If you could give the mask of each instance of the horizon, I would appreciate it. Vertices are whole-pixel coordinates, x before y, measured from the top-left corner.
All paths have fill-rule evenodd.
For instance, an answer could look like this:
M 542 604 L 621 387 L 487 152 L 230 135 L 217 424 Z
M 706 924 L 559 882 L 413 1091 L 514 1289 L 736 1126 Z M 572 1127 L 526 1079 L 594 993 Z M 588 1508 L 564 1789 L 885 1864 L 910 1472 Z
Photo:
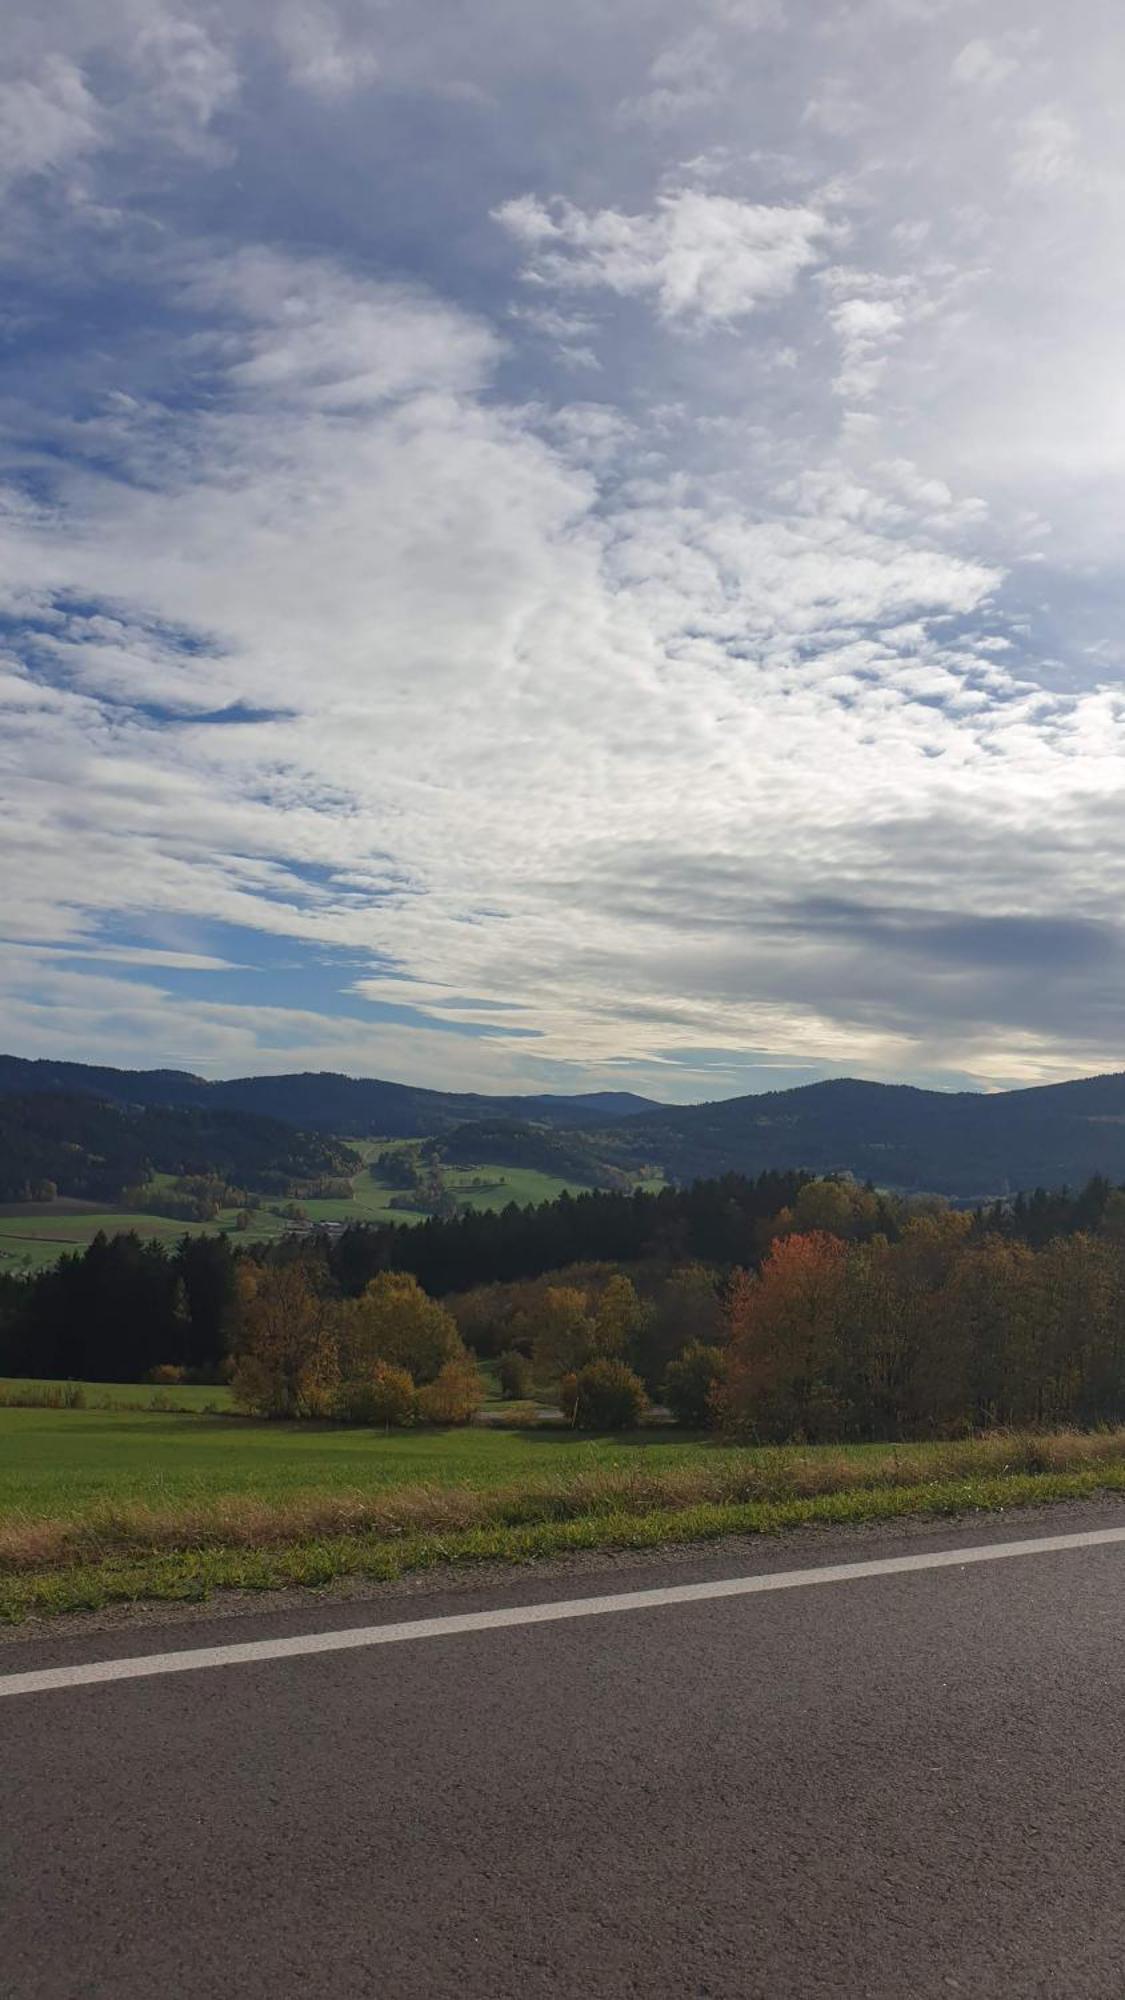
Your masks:
M 216 1084 L 257 1078 L 275 1080 L 287 1077 L 323 1075 L 358 1083 L 377 1083 L 410 1090 L 433 1091 L 439 1087 L 398 1077 L 324 1069 L 255 1070 L 210 1076 L 169 1065 L 84 1064 L 80 1058 L 53 1055 L 44 1057 L 15 1059 L 83 1067 L 116 1069 L 125 1074 L 161 1072 L 193 1076 L 199 1081 Z M 644 1093 L 619 1090 L 565 1092 L 545 1090 L 539 1092 L 486 1090 L 467 1082 L 459 1087 L 462 1094 L 487 1097 L 573 1097 L 585 1095 L 628 1095 L 645 1097 L 652 1108 L 674 1110 L 776 1093 L 776 1087 L 745 1091 L 734 1091 L 712 1098 L 657 1099 Z M 783 1088 L 807 1090 L 821 1085 L 852 1083 L 886 1089 L 903 1088 L 928 1091 L 932 1094 L 992 1096 L 1010 1094 L 1006 1091 L 981 1088 L 945 1088 L 846 1074 L 837 1076 L 823 1076 Z M 1052 1080 L 1061 1083 L 1081 1083 L 1125 1074 L 1125 1070 L 1111 1069 Z M 1049 1088 L 1048 1084 L 1028 1086 L 1015 1085 L 1010 1089 Z M 0 1051 L 0 1062 L 13 1058 L 12 1051 Z
M 499 1094 L 627 1089 L 671 1103 L 723 1100 L 840 1077 L 989 1093 L 1113 1070 L 1123 980 L 1124 565 L 1113 526 L 1125 500 L 1116 332 L 1125 302 L 1117 213 L 1125 175 L 1125 46 L 1114 9 L 1086 0 L 1081 32 L 1042 1 L 876 0 L 635 0 L 615 11 L 579 4 L 562 37 L 546 4 L 301 0 L 270 10 L 192 0 L 65 1 L 44 20 L 19 7 L 0 58 L 0 174 L 6 271 L 0 763 L 9 818 L 0 906 L 0 1011 L 19 1055 L 239 1075 L 325 1068 Z

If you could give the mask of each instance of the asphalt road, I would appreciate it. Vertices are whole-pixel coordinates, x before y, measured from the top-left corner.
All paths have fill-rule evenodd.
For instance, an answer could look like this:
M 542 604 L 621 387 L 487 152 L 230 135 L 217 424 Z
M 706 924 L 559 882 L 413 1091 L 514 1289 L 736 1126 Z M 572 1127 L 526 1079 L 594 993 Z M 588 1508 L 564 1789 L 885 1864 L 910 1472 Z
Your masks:
M 381 2000 L 529 2000 L 558 1995 L 787 2000 L 787 1996 L 1037 1996 L 1125 1996 L 1125 1543 L 787 1590 L 26 1694 L 0 1701 L 0 1993 L 8 2000 L 381 1996 Z M 812 1539 L 561 1578 L 516 1576 L 502 1585 L 242 1617 L 33 1641 L 0 1651 L 0 1673 L 396 1620 L 1074 1531 L 1092 1519 L 1073 1510 L 936 1531 Z M 1125 1526 L 1120 1507 L 1097 1512 L 1096 1526 Z

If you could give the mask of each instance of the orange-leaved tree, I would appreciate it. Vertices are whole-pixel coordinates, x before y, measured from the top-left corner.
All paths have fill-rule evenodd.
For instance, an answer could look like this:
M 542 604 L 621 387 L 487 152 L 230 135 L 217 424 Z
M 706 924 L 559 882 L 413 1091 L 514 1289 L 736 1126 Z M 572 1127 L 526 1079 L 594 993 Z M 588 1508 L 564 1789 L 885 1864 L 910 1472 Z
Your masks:
M 814 1440 L 839 1434 L 841 1415 L 839 1372 L 839 1309 L 848 1245 L 822 1230 L 776 1239 L 757 1277 L 740 1271 L 732 1284 L 728 1307 L 730 1337 L 721 1407 L 725 1426 L 735 1431 L 777 1439 Z

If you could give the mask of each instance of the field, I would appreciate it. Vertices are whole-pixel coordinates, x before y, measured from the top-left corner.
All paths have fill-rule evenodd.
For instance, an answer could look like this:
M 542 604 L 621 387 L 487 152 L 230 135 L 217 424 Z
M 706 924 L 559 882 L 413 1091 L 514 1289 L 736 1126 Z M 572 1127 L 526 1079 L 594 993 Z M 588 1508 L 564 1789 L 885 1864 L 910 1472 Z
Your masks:
M 942 1515 L 1125 1490 L 1125 1432 L 990 1435 L 946 1444 L 741 1448 L 655 1431 L 606 1440 L 544 1429 L 382 1432 L 326 1425 L 269 1424 L 235 1416 L 155 1413 L 139 1408 L 62 1410 L 0 1407 L 0 1618 L 15 1619 L 144 1598 L 197 1598 L 219 1588 L 320 1587 L 348 1577 L 383 1579 L 438 1565 L 534 1559 L 591 1548 L 634 1548 L 825 1523 L 855 1523 L 901 1515 Z
M 0 1517 L 19 1508 L 43 1517 L 66 1515 L 99 1502 L 199 1503 L 237 1493 L 280 1502 L 299 1493 L 352 1493 L 408 1484 L 466 1485 L 481 1488 L 584 1469 L 626 1468 L 639 1452 L 652 1469 L 687 1463 L 705 1446 L 656 1440 L 635 1445 L 527 1430 L 495 1431 L 479 1428 L 391 1433 L 331 1425 L 267 1423 L 246 1418 L 156 1415 L 144 1409 L 65 1411 L 0 1408 Z M 131 1390 L 110 1386 L 106 1393 L 147 1399 L 155 1392 L 143 1384 Z M 168 1395 L 213 1398 L 222 1390 L 174 1390 Z
M 80 1204 L 58 1203 L 49 1208 L 38 1205 L 0 1208 L 0 1272 L 31 1272 L 48 1267 L 69 1251 L 82 1249 L 99 1233 L 136 1232 L 142 1239 L 175 1242 L 186 1233 L 236 1233 L 236 1210 L 222 1211 L 213 1223 L 192 1223 L 115 1208 L 97 1209 Z M 580 1192 L 579 1184 L 528 1169 L 482 1163 L 478 1166 L 447 1168 L 444 1182 L 464 1208 L 500 1209 L 512 1201 L 521 1206 L 556 1199 L 563 1191 Z M 408 1223 L 423 1219 L 419 1211 L 389 1206 L 398 1190 L 371 1175 L 367 1163 L 382 1147 L 382 1141 L 349 1141 L 363 1156 L 365 1165 L 352 1179 L 352 1197 L 304 1201 L 299 1205 L 313 1222 Z M 288 1222 L 270 1208 L 255 1211 L 252 1226 L 238 1239 L 247 1242 L 270 1240 L 284 1234 Z M 472 1188 L 473 1179 L 486 1180 L 486 1187 Z M 172 1176 L 156 1175 L 154 1181 L 170 1183 Z

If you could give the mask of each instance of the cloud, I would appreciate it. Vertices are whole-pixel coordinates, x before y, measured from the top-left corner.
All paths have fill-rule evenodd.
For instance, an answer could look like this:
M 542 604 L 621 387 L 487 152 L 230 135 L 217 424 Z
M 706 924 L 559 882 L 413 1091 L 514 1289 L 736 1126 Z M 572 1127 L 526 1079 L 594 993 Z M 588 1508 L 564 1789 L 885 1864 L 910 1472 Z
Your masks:
M 1066 116 L 1055 107 L 1046 106 L 1032 113 L 1021 122 L 1019 143 L 1012 156 L 1012 176 L 1017 185 L 1031 189 L 1047 189 L 1074 176 L 1077 164 L 1075 132 Z
M 952 80 L 959 85 L 992 89 L 1007 79 L 1015 70 L 1017 66 L 1013 58 L 996 45 L 984 38 L 974 38 L 960 49 L 951 66 L 950 73 Z
M 297 83 L 329 100 L 365 87 L 377 79 L 381 69 L 374 49 L 347 37 L 338 18 L 330 8 L 295 1 L 279 9 L 275 25 L 276 38 L 288 62 L 290 75 Z
M 62 56 L 46 57 L 35 74 L 0 82 L 0 175 L 9 181 L 30 175 L 59 172 L 102 144 L 99 107 L 87 87 L 80 70 Z
M 334 1065 L 448 1083 L 565 1087 L 621 1077 L 707 1095 L 782 1066 L 997 1083 L 1119 1063 L 1123 779 L 1120 324 L 1125 267 L 1109 254 L 1121 179 L 1114 36 L 1082 45 L 1042 9 L 1034 49 L 989 0 L 967 47 L 960 9 L 841 3 L 808 20 L 734 6 L 579 9 L 564 36 L 538 0 L 499 0 L 486 21 L 453 4 L 287 10 L 60 0 L 50 22 L 26 9 L 5 46 L 6 271 L 0 774 L 9 821 L 0 899 L 0 1007 L 14 1048 L 223 1070 Z
M 756 204 L 689 189 L 659 195 L 653 212 L 634 216 L 614 210 L 584 211 L 558 196 L 549 205 L 530 195 L 509 200 L 495 211 L 496 218 L 529 254 L 524 274 L 529 281 L 559 289 L 607 289 L 622 296 L 654 295 L 659 313 L 666 319 L 729 324 L 789 294 L 801 273 L 821 258 L 830 229 L 825 217 L 810 207 Z

